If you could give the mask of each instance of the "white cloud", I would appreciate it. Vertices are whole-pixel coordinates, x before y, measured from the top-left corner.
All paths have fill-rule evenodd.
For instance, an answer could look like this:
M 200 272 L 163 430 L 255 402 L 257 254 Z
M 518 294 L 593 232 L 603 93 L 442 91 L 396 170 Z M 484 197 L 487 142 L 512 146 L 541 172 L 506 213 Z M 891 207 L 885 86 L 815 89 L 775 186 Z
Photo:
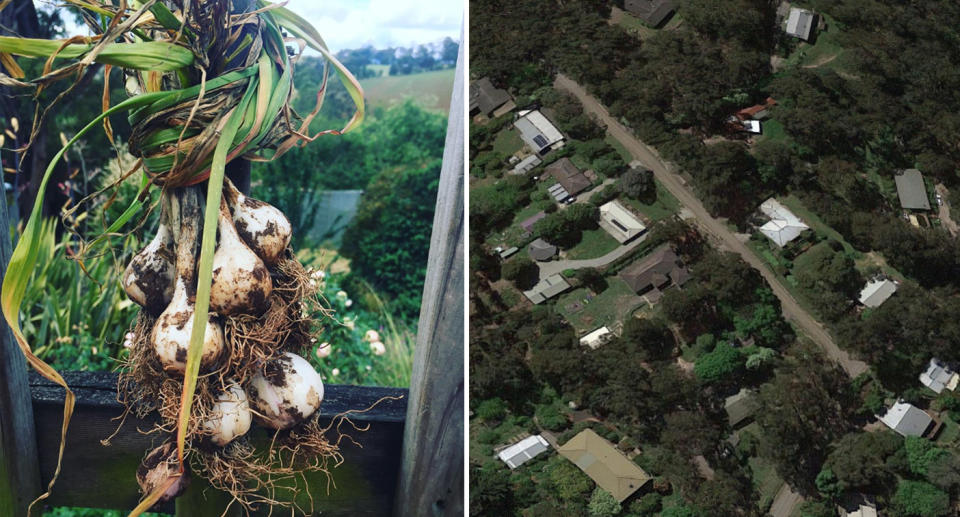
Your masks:
M 372 45 L 377 48 L 396 46 L 406 47 L 438 41 L 448 36 L 459 41 L 464 2 L 457 0 L 349 0 L 342 2 L 320 2 L 316 0 L 290 0 L 287 7 L 303 17 L 315 26 L 333 51 Z M 70 19 L 67 24 L 67 34 L 87 34 L 87 29 L 76 26 Z

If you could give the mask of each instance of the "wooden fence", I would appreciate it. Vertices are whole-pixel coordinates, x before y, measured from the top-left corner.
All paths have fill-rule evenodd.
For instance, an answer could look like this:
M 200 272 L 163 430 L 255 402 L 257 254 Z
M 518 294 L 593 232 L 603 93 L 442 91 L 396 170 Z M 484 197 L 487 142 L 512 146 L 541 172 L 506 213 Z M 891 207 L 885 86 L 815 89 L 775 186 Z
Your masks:
M 327 385 L 320 416 L 323 422 L 348 409 L 364 409 L 383 396 L 404 396 L 401 400 L 388 401 L 351 420 L 369 426 L 365 432 L 349 432 L 363 447 L 342 443 L 343 464 L 331 470 L 333 485 L 322 476 L 311 479 L 311 494 L 317 514 L 333 516 L 423 516 L 442 517 L 463 515 L 464 308 L 464 114 L 463 49 L 461 45 L 452 101 L 410 389 Z M 112 373 L 66 372 L 64 376 L 78 398 L 69 430 L 61 474 L 48 501 L 52 505 L 133 509 L 140 497 L 134 474 L 145 452 L 159 437 L 140 433 L 152 423 L 130 417 L 108 447 L 101 444 L 116 428 L 123 408 L 116 402 L 116 375 Z M 0 328 L 0 517 L 25 515 L 27 504 L 43 492 L 55 469 L 60 436 L 64 390 L 34 374 L 28 376 L 26 364 L 7 326 Z M 161 509 L 181 517 L 220 515 L 230 499 L 195 480 L 186 494 Z M 5 269 L 11 250 L 5 199 L 0 196 L 0 275 Z

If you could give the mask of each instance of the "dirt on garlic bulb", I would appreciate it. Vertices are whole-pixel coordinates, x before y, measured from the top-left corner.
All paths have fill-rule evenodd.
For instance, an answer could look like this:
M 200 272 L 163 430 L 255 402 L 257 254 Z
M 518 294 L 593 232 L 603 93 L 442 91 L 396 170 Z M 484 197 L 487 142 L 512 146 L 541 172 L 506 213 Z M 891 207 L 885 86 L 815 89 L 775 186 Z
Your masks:
M 220 239 L 218 247 L 213 258 L 213 273 L 210 298 L 210 309 L 221 315 L 248 314 L 256 315 L 262 313 L 273 288 L 272 280 L 269 272 L 263 262 L 241 239 L 235 228 L 225 200 L 221 204 L 221 209 L 218 224 Z
M 218 398 L 211 409 L 208 417 L 203 424 L 204 429 L 210 432 L 210 440 L 218 446 L 225 446 L 236 438 L 247 433 L 251 425 L 252 417 L 246 393 L 235 381 L 231 380 L 226 390 Z
M 190 480 L 188 472 L 180 475 L 177 460 L 177 449 L 173 442 L 167 442 L 148 453 L 137 470 L 136 477 L 142 493 L 149 494 L 161 486 L 173 480 L 173 484 L 162 495 L 158 502 L 166 502 L 182 494 L 188 486 Z
M 324 390 L 321 378 L 308 361 L 297 355 L 288 352 L 281 357 L 267 363 L 262 370 L 252 377 L 246 388 L 250 403 L 255 411 L 258 422 L 273 429 L 287 429 L 301 422 L 313 414 L 319 407 L 323 399 Z
M 246 244 L 267 264 L 275 264 L 289 245 L 292 235 L 292 228 L 291 224 L 282 211 L 264 202 L 246 196 L 237 190 L 231 182 L 225 180 L 224 187 L 224 193 L 232 211 L 232 215 L 237 232 Z

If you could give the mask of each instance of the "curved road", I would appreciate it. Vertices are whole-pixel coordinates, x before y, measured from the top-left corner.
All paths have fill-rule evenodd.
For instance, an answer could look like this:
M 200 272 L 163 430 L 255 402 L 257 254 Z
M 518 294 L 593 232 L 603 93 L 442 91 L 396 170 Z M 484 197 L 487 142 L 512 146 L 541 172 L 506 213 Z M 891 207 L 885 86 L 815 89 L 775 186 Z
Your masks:
M 600 257 L 591 259 L 573 260 L 562 260 L 537 263 L 540 269 L 540 279 L 544 279 L 555 274 L 561 273 L 565 270 L 570 269 L 574 270 L 591 267 L 596 268 L 604 266 L 614 261 L 633 249 L 646 240 L 648 233 L 645 233 L 637 239 L 625 245 L 621 245 L 612 251 Z
M 656 178 L 692 213 L 702 229 L 719 241 L 728 249 L 738 254 L 752 267 L 761 273 L 781 303 L 784 316 L 820 347 L 853 378 L 868 370 L 867 363 L 853 359 L 835 343 L 827 331 L 806 311 L 801 307 L 781 282 L 766 266 L 762 259 L 740 241 L 724 223 L 710 215 L 689 187 L 684 184 L 678 175 L 673 174 L 655 151 L 639 140 L 617 120 L 612 117 L 603 105 L 572 79 L 561 74 L 556 77 L 554 86 L 570 93 L 580 100 L 586 112 L 593 113 L 607 126 L 607 132 L 618 141 L 638 160 L 653 172 Z

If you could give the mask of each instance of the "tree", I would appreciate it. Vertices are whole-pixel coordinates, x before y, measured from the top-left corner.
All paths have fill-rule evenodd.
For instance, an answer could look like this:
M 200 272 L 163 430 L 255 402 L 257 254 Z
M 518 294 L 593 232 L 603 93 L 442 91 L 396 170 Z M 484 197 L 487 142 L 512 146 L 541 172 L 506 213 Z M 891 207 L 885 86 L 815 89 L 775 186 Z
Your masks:
M 950 511 L 950 502 L 949 495 L 931 484 L 923 481 L 901 480 L 892 501 L 892 505 L 899 514 L 904 516 L 929 517 L 938 517 L 947 515 Z
M 501 276 L 507 280 L 513 281 L 518 288 L 522 290 L 528 290 L 534 287 L 539 280 L 539 267 L 529 258 L 525 256 L 519 256 L 505 262 L 501 266 Z
M 679 505 L 666 508 L 660 513 L 661 517 L 698 517 L 699 514 L 693 509 L 691 507 L 683 505 Z
M 594 485 L 593 481 L 577 468 L 565 459 L 559 457 L 555 457 L 548 463 L 547 470 L 550 482 L 553 488 L 553 493 L 565 501 L 577 500 L 583 497 Z
M 358 207 L 356 215 L 345 232 L 340 250 L 343 255 L 351 259 L 351 273 L 362 277 L 379 293 L 386 296 L 400 315 L 411 320 L 419 313 L 439 180 L 440 160 L 417 167 L 386 170 L 372 179 Z
M 840 497 L 845 490 L 845 486 L 837 477 L 833 470 L 828 467 L 824 467 L 817 475 L 815 479 L 815 485 L 819 493 L 826 497 L 833 499 Z
M 857 432 L 845 435 L 835 445 L 826 462 L 825 470 L 834 473 L 841 490 L 853 489 L 870 493 L 882 493 L 891 488 L 896 476 L 888 465 L 888 459 L 900 450 L 903 444 L 902 437 L 894 433 L 885 431 L 869 433 Z
M 617 185 L 621 192 L 634 199 L 646 199 L 651 192 L 656 193 L 652 172 L 646 169 L 632 168 L 623 174 L 618 180 Z
M 799 517 L 836 517 L 836 510 L 829 503 L 822 501 L 806 500 L 798 507 Z
M 487 421 L 498 421 L 503 419 L 506 414 L 506 406 L 503 400 L 499 398 L 491 398 L 493 399 L 484 400 L 474 407 L 475 415 L 482 420 Z
M 694 372 L 698 378 L 707 383 L 712 383 L 727 380 L 742 370 L 745 365 L 745 358 L 737 349 L 724 342 L 718 343 L 713 351 L 698 358 L 694 366 Z
M 620 503 L 615 499 L 613 495 L 599 487 L 594 489 L 588 504 L 588 510 L 591 517 L 612 517 L 620 513 L 621 509 Z
M 798 257 L 794 262 L 794 275 L 797 285 L 818 312 L 830 321 L 835 321 L 849 308 L 855 295 L 862 286 L 860 277 L 854 266 L 854 261 L 847 255 L 834 250 L 830 243 L 824 242 L 816 245 Z
M 938 447 L 932 442 L 924 438 L 913 436 L 907 436 L 904 441 L 904 446 L 908 463 L 909 469 L 912 473 L 922 476 L 927 475 L 929 467 L 932 463 L 940 461 L 943 457 L 952 454 L 948 451 Z
M 489 515 L 508 514 L 512 513 L 512 493 L 509 483 L 509 471 L 491 462 L 490 466 L 478 467 L 471 467 L 470 480 L 470 512 L 479 515 Z
M 956 488 L 960 483 L 960 459 L 954 454 L 948 454 L 939 456 L 930 462 L 927 467 L 926 477 L 931 483 L 944 490 L 950 491 Z

